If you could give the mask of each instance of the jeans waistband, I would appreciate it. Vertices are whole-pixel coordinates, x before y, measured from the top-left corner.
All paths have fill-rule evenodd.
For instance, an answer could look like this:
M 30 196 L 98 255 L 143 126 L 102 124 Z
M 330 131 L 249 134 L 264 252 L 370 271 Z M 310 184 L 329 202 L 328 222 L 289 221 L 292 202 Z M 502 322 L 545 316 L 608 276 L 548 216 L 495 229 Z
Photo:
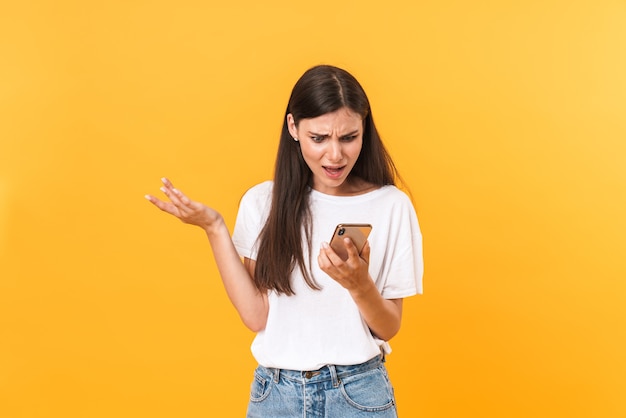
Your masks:
M 339 380 L 343 377 L 354 375 L 378 368 L 384 363 L 385 359 L 383 355 L 378 355 L 373 358 L 363 363 L 354 365 L 327 365 L 317 370 L 309 371 L 291 370 L 287 369 L 269 368 L 259 366 L 260 369 L 265 370 L 267 374 L 273 376 L 274 381 L 278 382 L 281 377 L 290 380 L 310 382 L 310 383 L 328 380 L 332 380 L 334 386 L 338 386 Z

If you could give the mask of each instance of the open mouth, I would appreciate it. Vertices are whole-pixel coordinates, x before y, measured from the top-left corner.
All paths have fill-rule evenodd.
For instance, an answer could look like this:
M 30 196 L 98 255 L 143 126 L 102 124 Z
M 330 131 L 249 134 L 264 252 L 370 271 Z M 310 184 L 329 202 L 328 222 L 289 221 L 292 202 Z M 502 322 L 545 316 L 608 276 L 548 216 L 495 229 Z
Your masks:
M 327 166 L 323 166 L 323 168 L 326 174 L 331 178 L 337 178 L 341 177 L 342 173 L 344 172 L 345 166 L 337 167 Z

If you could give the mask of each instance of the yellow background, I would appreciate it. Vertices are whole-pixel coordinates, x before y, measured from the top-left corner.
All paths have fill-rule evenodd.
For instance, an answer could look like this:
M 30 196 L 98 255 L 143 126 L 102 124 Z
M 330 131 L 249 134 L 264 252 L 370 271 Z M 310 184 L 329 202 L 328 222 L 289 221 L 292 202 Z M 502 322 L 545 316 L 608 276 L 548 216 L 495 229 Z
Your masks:
M 254 362 L 248 350 L 253 335 L 243 327 L 223 291 L 203 233 L 155 210 L 142 196 L 158 192 L 160 176 L 168 176 L 192 197 L 220 209 L 232 228 L 239 198 L 246 188 L 271 176 L 281 119 L 292 84 L 306 68 L 322 62 L 343 66 L 357 76 L 370 95 L 377 124 L 413 195 L 425 238 L 425 295 L 406 300 L 403 326 L 388 362 L 402 417 L 625 417 L 626 409 L 626 2 L 614 0 L 444 1 L 244 1 L 1 1 L 0 19 L 0 417 L 243 417 Z

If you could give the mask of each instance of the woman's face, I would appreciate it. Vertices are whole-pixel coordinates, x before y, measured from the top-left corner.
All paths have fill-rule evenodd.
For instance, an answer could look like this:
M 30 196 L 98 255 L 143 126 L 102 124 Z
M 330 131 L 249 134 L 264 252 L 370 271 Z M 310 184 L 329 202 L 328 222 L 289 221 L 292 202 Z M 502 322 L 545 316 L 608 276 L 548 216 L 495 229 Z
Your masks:
M 303 158 L 313 174 L 313 189 L 329 195 L 343 195 L 352 193 L 350 182 L 346 181 L 360 154 L 362 148 L 363 134 L 363 122 L 360 115 L 345 107 L 336 111 L 325 114 L 315 118 L 302 119 L 296 127 L 292 114 L 287 115 L 288 128 L 291 136 L 299 141 Z

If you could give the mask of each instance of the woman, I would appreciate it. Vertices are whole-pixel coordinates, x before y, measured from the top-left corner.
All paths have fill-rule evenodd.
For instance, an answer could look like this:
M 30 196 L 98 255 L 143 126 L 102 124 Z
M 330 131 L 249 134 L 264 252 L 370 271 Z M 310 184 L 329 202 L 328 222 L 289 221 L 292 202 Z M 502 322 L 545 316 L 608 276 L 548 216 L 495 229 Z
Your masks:
M 346 71 L 332 66 L 315 66 L 305 72 L 294 87 L 287 107 L 276 160 L 274 180 L 253 186 L 242 198 L 232 239 L 221 215 L 213 209 L 190 199 L 164 178 L 162 189 L 170 202 L 146 196 L 154 205 L 186 222 L 203 228 L 208 236 L 225 289 L 245 325 L 257 334 L 251 351 L 258 363 L 251 389 L 248 417 L 397 417 L 395 401 L 384 363 L 384 356 L 391 351 L 388 342 L 400 329 L 403 298 L 420 293 L 423 268 L 421 235 L 415 212 L 409 198 L 394 186 L 397 172 L 378 135 L 366 94 L 356 79 Z M 345 261 L 327 244 L 337 224 L 350 222 L 374 225 L 368 241 L 360 252 L 349 238 L 342 241 L 349 258 Z

